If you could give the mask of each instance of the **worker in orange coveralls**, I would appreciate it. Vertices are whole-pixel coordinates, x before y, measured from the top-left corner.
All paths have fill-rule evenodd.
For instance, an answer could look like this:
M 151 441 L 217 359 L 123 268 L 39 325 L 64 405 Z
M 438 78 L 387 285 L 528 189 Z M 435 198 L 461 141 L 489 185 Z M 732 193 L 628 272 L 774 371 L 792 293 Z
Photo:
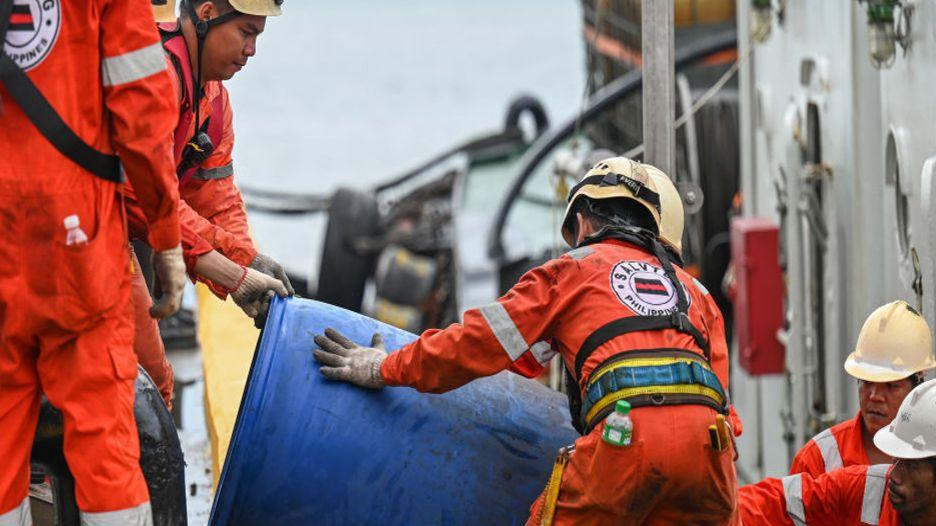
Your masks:
M 895 419 L 874 435 L 875 447 L 897 461 L 892 465 L 851 466 L 814 477 L 806 473 L 798 473 L 779 479 L 767 479 L 757 484 L 741 488 L 739 496 L 744 526 L 852 526 L 856 525 L 879 526 L 936 526 L 936 379 L 916 386 L 904 400 Z
M 173 135 L 179 190 L 182 200 L 180 207 L 184 255 L 189 274 L 207 283 L 221 299 L 229 295 L 260 327 L 273 292 L 282 296 L 295 293 L 283 267 L 273 259 L 258 252 L 251 237 L 243 200 L 234 180 L 232 153 L 234 144 L 233 117 L 229 95 L 222 83 L 239 71 L 256 52 L 256 40 L 265 28 L 266 16 L 280 16 L 282 0 L 187 0 L 182 3 L 182 17 L 176 21 L 174 0 L 154 0 L 154 10 L 166 55 L 171 63 L 177 90 L 173 92 L 179 103 L 178 123 Z M 155 382 L 167 404 L 171 407 L 173 375 L 157 325 L 144 315 L 150 299 L 143 275 L 137 272 L 134 277 L 134 301 L 137 313 L 135 348 L 141 363 Z M 127 192 L 131 237 L 146 239 L 146 224 L 133 192 Z
M 178 198 L 170 141 L 175 118 L 175 103 L 163 95 L 174 89 L 149 4 L 123 0 L 0 0 L 0 102 L 0 384 L 0 526 L 30 524 L 30 455 L 42 394 L 64 415 L 64 454 L 75 481 L 75 494 L 83 525 L 153 524 L 148 491 L 139 463 L 139 441 L 133 410 L 137 362 L 133 353 L 133 330 L 129 299 L 131 274 L 124 209 L 117 192 L 124 175 L 133 182 L 149 228 L 148 242 L 155 248 L 154 267 L 164 295 L 152 310 L 153 316 L 169 316 L 178 309 L 185 277 L 180 241 Z
M 794 458 L 790 474 L 807 473 L 814 477 L 847 466 L 891 463 L 892 459 L 873 444 L 874 434 L 893 420 L 901 403 L 909 392 L 923 381 L 923 371 L 936 367 L 936 361 L 933 356 L 931 331 L 925 319 L 904 301 L 895 301 L 876 309 L 866 320 L 859 335 L 855 351 L 846 359 L 845 370 L 858 380 L 860 411 L 855 418 L 836 425 L 818 434 L 803 446 Z
M 594 525 L 601 524 L 738 524 L 733 443 L 726 390 L 729 364 L 722 319 L 711 297 L 700 283 L 671 262 L 677 258 L 656 236 L 682 230 L 683 205 L 669 179 L 655 168 L 620 157 L 601 161 L 572 189 L 562 229 L 564 240 L 576 249 L 526 273 L 512 289 L 495 303 L 465 312 L 464 323 L 425 332 L 418 340 L 388 355 L 379 345 L 359 346 L 332 329 L 314 339 L 320 348 L 313 352 L 325 376 L 366 387 L 409 386 L 423 392 L 442 393 L 508 368 L 531 377 L 558 352 L 571 376 L 570 406 L 575 426 L 584 436 L 560 454 L 547 491 L 533 504 L 528 524 Z M 632 405 L 633 436 L 630 445 L 616 446 L 601 439 L 605 420 L 620 399 Z

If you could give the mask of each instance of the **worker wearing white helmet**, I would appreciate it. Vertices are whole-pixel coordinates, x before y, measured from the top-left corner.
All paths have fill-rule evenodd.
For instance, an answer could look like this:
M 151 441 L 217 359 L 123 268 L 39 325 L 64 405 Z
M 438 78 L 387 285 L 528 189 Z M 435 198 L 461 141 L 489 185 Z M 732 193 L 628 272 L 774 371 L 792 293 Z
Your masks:
M 834 526 L 856 525 L 897 526 L 936 526 L 936 379 L 915 387 L 903 401 L 895 419 L 874 435 L 873 442 L 878 449 L 896 461 L 891 465 L 852 466 L 816 477 L 803 472 L 778 479 L 767 479 L 757 484 L 740 488 L 740 499 L 744 526 L 767 525 L 807 526 L 811 525 Z
M 843 366 L 849 374 L 857 379 L 860 410 L 857 416 L 821 432 L 803 446 L 794 459 L 791 470 L 793 474 L 803 472 L 816 476 L 842 467 L 891 462 L 890 456 L 876 447 L 873 438 L 876 432 L 893 420 L 901 403 L 909 392 L 923 381 L 923 371 L 935 367 L 930 329 L 923 317 L 904 301 L 895 301 L 878 308 L 869 316 L 861 330 L 856 347 Z

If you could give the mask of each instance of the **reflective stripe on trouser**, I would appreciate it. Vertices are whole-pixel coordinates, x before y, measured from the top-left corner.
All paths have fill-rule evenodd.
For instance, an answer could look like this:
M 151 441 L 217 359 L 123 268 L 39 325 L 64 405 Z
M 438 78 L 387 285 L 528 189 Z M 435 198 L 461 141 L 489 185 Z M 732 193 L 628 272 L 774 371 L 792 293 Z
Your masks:
M 861 522 L 873 526 L 878 524 L 886 487 L 887 475 L 890 465 L 888 464 L 877 465 L 869 466 L 867 471 L 861 509 Z
M 621 524 L 623 516 L 629 526 L 658 526 L 690 523 L 699 526 L 740 526 L 740 517 L 737 511 L 737 483 L 731 448 L 723 452 L 714 451 L 710 444 L 708 426 L 714 424 L 716 412 L 705 406 L 638 407 L 631 412 L 634 428 L 632 445 L 623 447 L 606 444 L 601 437 L 603 424 L 599 424 L 592 432 L 576 441 L 575 450 L 564 469 L 553 521 L 556 526 Z M 528 526 L 536 525 L 545 501 L 545 492 L 532 506 Z
M 14 509 L 26 495 L 29 482 L 30 453 L 37 422 L 41 391 L 63 414 L 65 458 L 76 482 L 76 499 L 80 510 L 98 512 L 132 508 L 150 500 L 139 464 L 139 443 L 133 411 L 136 362 L 132 349 L 132 326 L 129 313 L 129 257 L 126 235 L 114 185 L 82 173 L 80 178 L 53 193 L 30 194 L 28 185 L 19 195 L 0 194 L 0 229 L 4 234 L 0 240 L 0 431 L 0 509 Z M 62 219 L 74 215 L 79 220 L 70 220 L 68 229 Z M 86 236 L 67 231 L 80 228 Z M 77 237 L 81 242 L 67 245 Z
M 783 477 L 782 482 L 784 493 L 787 514 L 795 526 L 805 526 L 807 525 L 803 500 L 802 489 L 802 478 L 801 473 Z
M 825 472 L 830 472 L 843 467 L 843 461 L 840 452 L 839 446 L 837 441 L 830 429 L 827 429 L 816 435 L 813 439 L 819 450 L 824 462 L 825 468 Z
M 29 497 L 26 497 L 20 504 L 10 511 L 0 513 L 0 526 L 28 526 L 32 524 L 32 522 Z
M 174 374 L 172 368 L 167 359 L 164 344 L 161 337 L 157 321 L 150 316 L 149 309 L 152 305 L 152 300 L 145 279 L 140 269 L 139 259 L 135 255 L 131 258 L 134 266 L 134 272 L 131 278 L 131 306 L 134 322 L 134 351 L 138 361 L 156 385 L 167 406 L 171 409 L 171 400 L 174 384 Z
M 153 522 L 151 507 L 149 501 L 136 507 L 117 511 L 93 513 L 81 513 L 81 526 L 152 526 Z

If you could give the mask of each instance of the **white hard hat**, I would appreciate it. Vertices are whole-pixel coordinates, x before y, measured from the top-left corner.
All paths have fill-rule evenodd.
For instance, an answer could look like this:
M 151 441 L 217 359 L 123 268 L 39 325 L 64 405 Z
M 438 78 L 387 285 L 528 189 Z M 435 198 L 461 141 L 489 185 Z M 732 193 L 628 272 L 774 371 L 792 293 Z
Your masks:
M 878 431 L 874 437 L 874 443 L 877 448 L 889 456 L 900 459 L 918 459 L 936 456 L 936 380 L 930 380 L 914 388 L 903 401 L 896 417 L 890 425 Z
M 904 301 L 896 301 L 877 308 L 866 320 L 860 332 L 855 350 L 848 357 L 844 365 L 845 370 L 853 377 L 872 382 L 890 382 L 910 377 L 916 373 L 936 367 L 932 346 L 932 338 L 929 326 L 923 317 Z
M 157 23 L 164 23 L 173 22 L 177 19 L 176 10 L 176 0 L 150 0 L 153 7 L 154 16 Z
M 659 230 L 659 236 L 661 240 L 675 250 L 678 255 L 682 256 L 682 242 L 685 220 L 685 214 L 683 200 L 679 192 L 668 175 L 652 165 L 643 164 L 648 174 L 655 184 L 660 195 L 661 207 Z

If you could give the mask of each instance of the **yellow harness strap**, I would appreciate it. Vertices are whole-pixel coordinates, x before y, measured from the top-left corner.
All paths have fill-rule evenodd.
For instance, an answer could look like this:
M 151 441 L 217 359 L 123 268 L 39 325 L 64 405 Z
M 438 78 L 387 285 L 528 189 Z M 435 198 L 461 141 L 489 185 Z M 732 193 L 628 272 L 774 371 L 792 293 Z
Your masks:
M 547 485 L 543 507 L 540 514 L 541 517 L 539 523 L 540 526 L 551 526 L 553 522 L 563 474 L 565 468 L 574 449 L 574 445 L 560 449 Z

